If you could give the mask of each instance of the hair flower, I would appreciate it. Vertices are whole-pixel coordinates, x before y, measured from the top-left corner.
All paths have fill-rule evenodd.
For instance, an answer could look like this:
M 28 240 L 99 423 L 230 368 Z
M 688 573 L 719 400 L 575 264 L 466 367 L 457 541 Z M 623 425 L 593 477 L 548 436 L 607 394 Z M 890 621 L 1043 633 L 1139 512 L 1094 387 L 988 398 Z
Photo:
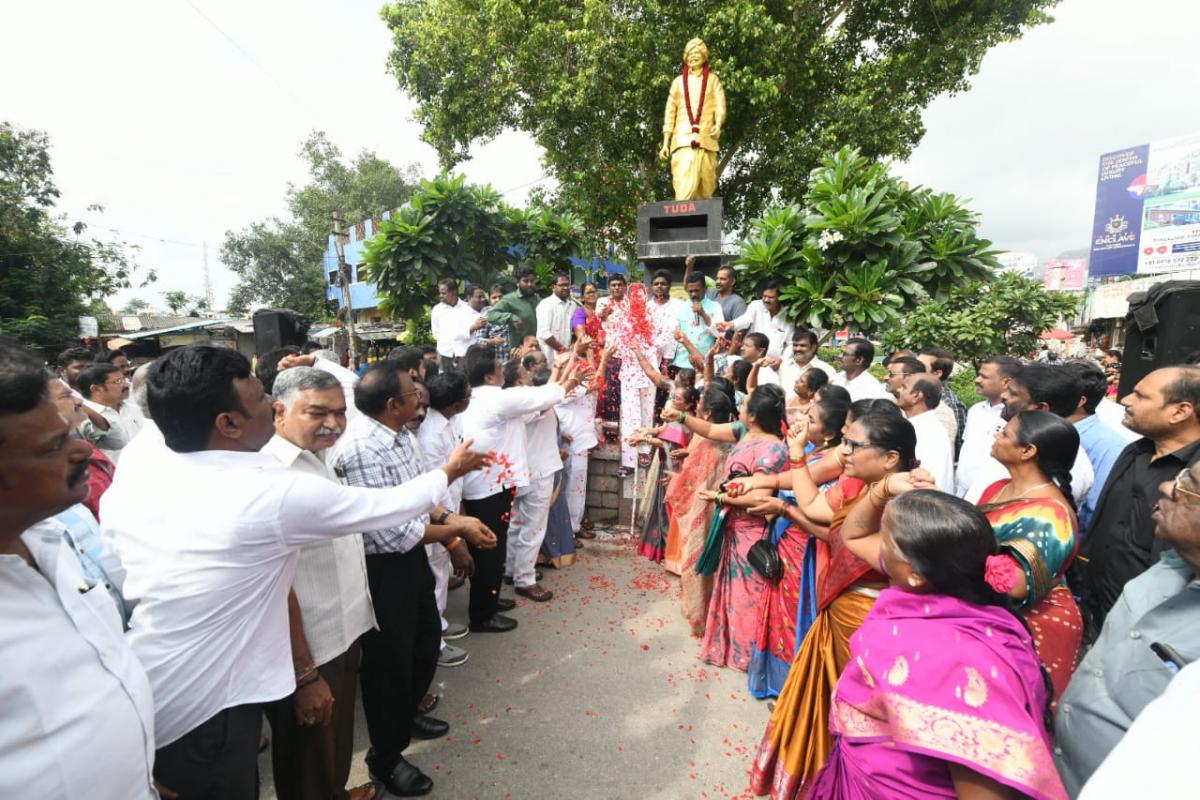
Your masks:
M 1007 594 L 1017 585 L 1023 573 L 1022 569 L 1015 559 L 1007 555 L 991 555 L 986 559 L 984 580 L 995 591 L 1002 594 Z

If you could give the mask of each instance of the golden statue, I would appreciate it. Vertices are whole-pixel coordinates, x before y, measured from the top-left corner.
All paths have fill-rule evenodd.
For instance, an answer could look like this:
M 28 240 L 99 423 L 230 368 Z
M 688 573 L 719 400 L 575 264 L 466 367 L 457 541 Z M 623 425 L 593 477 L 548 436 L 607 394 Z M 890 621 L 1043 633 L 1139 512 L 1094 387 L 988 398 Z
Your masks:
M 716 170 L 719 137 L 726 118 L 726 99 L 718 76 L 709 70 L 709 52 L 704 40 L 695 37 L 685 45 L 683 72 L 672 82 L 664 115 L 663 142 L 659 155 L 662 160 L 670 159 L 675 200 L 709 199 L 716 191 Z

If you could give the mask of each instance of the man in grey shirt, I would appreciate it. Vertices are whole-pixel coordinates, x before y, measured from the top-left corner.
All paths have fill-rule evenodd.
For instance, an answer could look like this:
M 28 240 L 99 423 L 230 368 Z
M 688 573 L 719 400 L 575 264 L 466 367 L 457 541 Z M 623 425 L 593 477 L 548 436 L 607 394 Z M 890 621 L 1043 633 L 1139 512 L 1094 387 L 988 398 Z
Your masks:
M 727 265 L 719 268 L 715 277 L 716 288 L 709 288 L 706 293 L 706 299 L 713 300 L 720 304 L 725 320 L 731 320 L 745 313 L 747 309 L 747 303 L 740 295 L 735 292 L 736 280 L 736 273 L 732 266 Z M 685 261 L 685 271 L 682 284 L 687 285 L 688 279 L 695 266 L 695 256 L 688 256 Z M 731 334 L 726 338 L 732 338 Z
M 1153 515 L 1159 536 L 1168 546 L 1158 563 L 1128 583 L 1109 614 L 1099 638 L 1078 669 L 1060 700 L 1055 723 L 1055 761 L 1070 795 L 1074 798 L 1100 764 L 1121 739 L 1142 709 L 1164 692 L 1171 679 L 1185 664 L 1200 659 L 1200 526 L 1200 463 L 1180 472 L 1176 478 L 1159 486 L 1162 496 Z

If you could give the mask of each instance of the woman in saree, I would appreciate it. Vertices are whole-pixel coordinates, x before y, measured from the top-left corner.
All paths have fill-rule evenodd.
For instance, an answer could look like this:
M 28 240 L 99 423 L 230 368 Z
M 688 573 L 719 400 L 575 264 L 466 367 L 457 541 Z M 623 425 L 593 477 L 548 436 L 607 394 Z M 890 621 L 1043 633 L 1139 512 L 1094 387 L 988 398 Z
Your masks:
M 816 615 L 817 593 L 817 576 L 823 574 L 828 562 L 828 550 L 822 541 L 784 514 L 774 522 L 773 542 L 783 567 L 781 579 L 768 585 L 762 602 L 748 677 L 750 693 L 757 698 L 776 697 L 782 689 L 798 647 Z M 842 431 L 849 410 L 846 405 L 830 401 L 809 406 L 805 414 L 791 426 L 789 438 L 790 461 L 803 461 L 810 472 L 815 469 L 814 481 L 822 492 L 833 488 L 842 474 L 842 464 L 836 452 L 841 447 Z M 796 504 L 790 471 L 770 478 L 782 485 L 786 481 L 788 488 L 779 490 L 779 498 L 790 505 Z M 757 488 L 771 479 L 761 475 L 739 483 L 749 488 Z
M 1010 478 L 992 484 L 980 495 L 979 506 L 993 527 L 1004 558 L 993 565 L 993 571 L 1002 570 L 1009 598 L 1033 631 L 1038 654 L 1053 681 L 1055 701 L 1066 687 L 1078 663 L 1083 630 L 1082 614 L 1063 577 L 1078 549 L 1078 526 L 1071 489 L 1071 469 L 1080 441 L 1074 425 L 1046 411 L 1024 411 L 1012 419 L 997 435 L 991 454 L 1009 470 Z
M 672 479 L 667 489 L 666 500 L 671 508 L 671 528 L 678 530 L 681 541 L 680 568 L 680 586 L 683 616 L 687 619 L 693 636 L 703 636 L 714 577 L 698 574 L 694 568 L 704 548 L 710 521 L 711 504 L 699 496 L 699 492 L 715 489 L 721 482 L 729 449 L 729 444 L 700 436 L 693 436 L 678 473 Z M 731 393 L 715 385 L 708 385 L 701 397 L 696 410 L 699 418 L 713 427 L 728 424 L 732 418 L 733 406 Z
M 670 511 L 665 499 L 666 489 L 672 477 L 679 472 L 680 461 L 673 454 L 687 447 L 692 433 L 678 422 L 667 422 L 657 430 L 638 431 L 628 440 L 631 445 L 646 443 L 655 448 L 655 462 L 646 478 L 648 483 L 643 505 L 643 527 L 638 549 L 639 554 L 655 562 L 663 561 L 667 546 L 670 518 Z M 685 413 L 694 413 L 698 395 L 694 388 L 680 386 L 673 389 L 670 406 Z
M 759 514 L 783 514 L 829 544 L 829 565 L 819 582 L 817 616 L 801 643 L 763 737 L 751 774 L 751 791 L 789 800 L 806 795 L 817 772 L 824 764 L 833 744 L 827 725 L 830 696 L 838 676 L 849 662 L 849 639 L 862 623 L 880 590 L 886 586 L 886 578 L 847 549 L 842 538 L 843 527 L 863 496 L 862 486 L 910 469 L 915 461 L 916 434 L 911 424 L 896 412 L 877 411 L 856 418 L 848 426 L 842 441 L 843 474 L 838 486 L 821 493 L 804 461 L 792 462 L 792 481 L 798 505 L 790 506 L 777 499 L 766 500 L 752 509 Z
M 1053 762 L 1048 731 L 1049 691 L 1028 629 L 1011 609 L 1003 590 L 990 580 L 999 548 L 991 526 L 979 510 L 958 498 L 936 491 L 912 489 L 927 482 L 912 474 L 876 482 L 866 494 L 881 499 L 897 494 L 885 507 L 871 552 L 862 551 L 849 532 L 862 530 L 848 521 L 846 545 L 866 556 L 874 555 L 890 581 L 850 643 L 850 662 L 836 685 L 829 722 L 834 736 L 833 750 L 808 795 L 815 800 L 889 800 L 942 798 L 1063 800 L 1067 795 Z
M 751 546 L 764 535 L 765 522 L 748 514 L 746 509 L 771 492 L 757 489 L 739 498 L 730 498 L 723 526 L 715 525 L 709 536 L 722 536 L 701 651 L 702 660 L 717 666 L 731 666 L 744 672 L 748 667 L 758 615 L 758 605 L 767 583 L 750 565 L 746 557 Z M 694 434 L 732 445 L 725 467 L 725 479 L 759 473 L 774 474 L 786 469 L 788 462 L 788 447 L 781 441 L 785 399 L 781 389 L 773 384 L 757 388 L 747 401 L 738 423 L 715 425 L 672 409 L 666 413 L 687 426 Z M 726 497 L 720 492 L 704 491 L 698 496 L 723 504 Z M 713 547 L 715 542 L 706 542 L 706 549 Z

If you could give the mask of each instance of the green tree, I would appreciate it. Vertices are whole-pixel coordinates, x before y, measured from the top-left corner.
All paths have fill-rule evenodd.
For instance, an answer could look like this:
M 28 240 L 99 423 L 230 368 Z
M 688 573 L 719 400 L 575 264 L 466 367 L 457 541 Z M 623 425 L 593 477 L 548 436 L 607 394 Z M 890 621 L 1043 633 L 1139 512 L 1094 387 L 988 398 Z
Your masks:
M 394 37 L 389 66 L 402 90 L 417 101 L 416 117 L 447 170 L 467 157 L 471 145 L 511 128 L 529 133 L 542 148 L 546 171 L 558 181 L 561 196 L 599 237 L 629 249 L 634 238 L 637 203 L 670 197 L 669 170 L 657 160 L 662 116 L 670 83 L 680 71 L 683 46 L 693 35 L 705 38 L 726 91 L 730 113 L 721 138 L 717 191 L 735 228 L 762 214 L 777 195 L 801 197 L 811 170 L 823 155 L 849 143 L 871 158 L 908 156 L 924 135 L 921 112 L 937 96 L 964 90 L 988 49 L 1050 19 L 1044 11 L 1057 0 L 902 0 L 890 3 L 838 0 L 804 3 L 752 0 L 647 0 L 633 4 L 555 0 L 483 3 L 472 0 L 404 0 L 387 4 L 381 12 Z
M 136 315 L 149 308 L 150 304 L 146 301 L 140 298 L 133 298 L 121 309 L 122 313 Z
M 191 303 L 191 296 L 180 290 L 170 290 L 162 293 L 164 301 L 173 314 L 179 314 L 187 306 Z
M 53 209 L 59 193 L 54 183 L 47 135 L 37 131 L 25 130 L 0 122 L 0 335 L 13 337 L 31 347 L 49 353 L 78 339 L 78 316 L 88 314 L 92 301 L 129 286 L 134 275 L 130 246 L 86 238 L 86 226 L 80 221 L 69 226 Z M 145 282 L 155 279 L 152 271 L 145 276 Z
M 307 166 L 310 179 L 303 185 L 288 184 L 286 195 L 289 214 L 286 218 L 273 217 L 254 223 L 239 231 L 226 231 L 220 259 L 239 277 L 227 307 L 232 313 L 245 313 L 253 304 L 290 308 L 313 318 L 325 317 L 324 260 L 334 212 L 340 212 L 352 224 L 400 207 L 408 200 L 416 183 L 415 167 L 400 169 L 366 149 L 349 163 L 323 132 L 315 132 L 303 143 L 300 154 Z
M 883 344 L 890 349 L 913 349 L 936 345 L 952 350 L 960 361 L 978 364 L 982 359 L 994 355 L 1028 356 L 1038 349 L 1041 333 L 1054 327 L 1061 319 L 1074 316 L 1080 299 L 1069 293 L 1046 290 L 1040 280 L 1026 278 L 1014 272 L 1005 272 L 990 284 L 968 281 L 953 289 L 945 300 L 929 300 L 908 314 L 903 325 L 896 326 L 883 335 Z
M 403 319 L 417 321 L 436 296 L 436 281 L 449 275 L 465 282 L 487 285 L 510 266 L 526 264 L 537 270 L 547 286 L 552 270 L 571 266 L 568 258 L 580 255 L 585 234 L 579 217 L 546 209 L 517 210 L 505 205 L 493 187 L 467 184 L 464 176 L 443 176 L 422 182 L 410 201 L 382 223 L 376 236 L 366 244 L 366 275 L 384 298 L 383 310 Z
M 813 328 L 836 330 L 847 325 L 868 335 L 887 329 L 928 298 L 943 299 L 965 281 L 987 282 L 998 265 L 989 241 L 976 236 L 977 215 L 965 207 L 957 197 L 909 185 L 893 177 L 885 165 L 871 161 L 856 150 L 844 147 L 815 170 L 803 203 L 771 208 L 764 217 L 752 221 L 739 249 L 744 282 L 755 286 L 775 277 L 784 283 L 781 294 L 795 321 Z

